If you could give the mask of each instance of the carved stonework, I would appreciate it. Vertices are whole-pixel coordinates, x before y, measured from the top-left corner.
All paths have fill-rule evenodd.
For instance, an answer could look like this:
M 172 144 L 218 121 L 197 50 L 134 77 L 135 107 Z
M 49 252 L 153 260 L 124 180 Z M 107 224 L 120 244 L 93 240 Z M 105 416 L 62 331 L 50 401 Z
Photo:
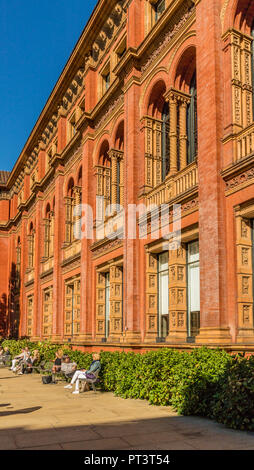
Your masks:
M 143 63 L 141 68 L 142 74 L 148 69 L 150 65 L 154 65 L 157 58 L 163 50 L 163 49 L 167 47 L 174 37 L 180 30 L 184 25 L 193 13 L 195 8 L 194 3 L 189 1 L 185 1 L 183 7 L 173 14 L 171 19 L 170 24 L 164 32 L 163 36 L 160 38 L 160 42 L 153 45 L 153 50 L 150 55 L 148 59 Z
M 237 271 L 238 293 L 237 306 L 238 304 L 238 341 L 240 342 L 244 341 L 245 334 L 245 329 L 253 328 L 252 306 L 253 300 L 253 293 L 252 280 L 253 276 L 252 269 L 252 234 L 250 220 L 245 218 L 241 217 L 241 213 L 238 209 L 236 212 L 236 234 L 237 256 Z
M 246 182 L 254 178 L 254 168 L 252 168 L 250 169 L 245 171 L 239 175 L 234 177 L 228 181 L 226 183 L 226 189 L 229 190 L 234 188 L 240 185 L 241 184 Z
M 182 341 L 180 339 L 186 337 L 187 331 L 187 290 L 186 267 L 187 257 L 185 245 L 181 245 L 180 247 L 175 249 L 176 250 L 169 251 L 169 296 L 170 300 L 169 305 L 170 329 L 167 341 L 176 340 Z

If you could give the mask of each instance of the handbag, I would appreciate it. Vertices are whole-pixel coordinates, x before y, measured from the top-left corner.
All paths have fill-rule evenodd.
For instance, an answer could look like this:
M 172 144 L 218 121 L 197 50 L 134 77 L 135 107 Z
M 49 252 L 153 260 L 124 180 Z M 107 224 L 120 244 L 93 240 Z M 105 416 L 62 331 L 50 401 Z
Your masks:
M 42 376 L 42 383 L 44 384 L 48 384 L 52 382 L 52 375 L 48 375 L 46 376 Z
M 96 378 L 96 376 L 92 373 L 86 372 L 85 374 L 87 379 L 90 380 L 95 380 Z

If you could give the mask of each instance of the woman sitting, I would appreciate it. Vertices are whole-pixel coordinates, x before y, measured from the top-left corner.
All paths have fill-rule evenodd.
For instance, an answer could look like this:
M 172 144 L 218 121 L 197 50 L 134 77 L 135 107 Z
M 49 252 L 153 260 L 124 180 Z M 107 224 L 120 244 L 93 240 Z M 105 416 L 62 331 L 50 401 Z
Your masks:
M 52 368 L 52 373 L 54 374 L 61 371 L 61 367 L 63 355 L 63 351 L 61 349 L 57 351 L 55 357 L 54 364 Z

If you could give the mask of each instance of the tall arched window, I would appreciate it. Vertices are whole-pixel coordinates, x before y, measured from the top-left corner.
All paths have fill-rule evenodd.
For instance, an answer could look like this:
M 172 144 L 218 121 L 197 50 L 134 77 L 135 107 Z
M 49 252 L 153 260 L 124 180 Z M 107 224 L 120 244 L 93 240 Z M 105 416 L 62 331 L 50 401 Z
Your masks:
M 111 186 L 112 178 L 112 163 L 111 158 L 109 154 L 109 145 L 108 141 L 104 141 L 101 146 L 99 157 L 99 161 L 97 167 L 97 220 L 104 220 L 107 207 L 111 204 L 112 200 L 112 190 Z
M 187 119 L 188 139 L 188 163 L 192 163 L 197 155 L 197 145 L 198 141 L 197 136 L 197 96 L 196 75 L 196 71 L 195 71 L 192 78 L 190 85 L 190 91 L 191 99 L 190 103 L 188 107 Z
M 169 103 L 165 102 L 162 113 L 162 143 L 161 147 L 162 155 L 162 182 L 166 177 L 170 170 L 170 149 L 169 132 L 170 122 L 169 107 Z

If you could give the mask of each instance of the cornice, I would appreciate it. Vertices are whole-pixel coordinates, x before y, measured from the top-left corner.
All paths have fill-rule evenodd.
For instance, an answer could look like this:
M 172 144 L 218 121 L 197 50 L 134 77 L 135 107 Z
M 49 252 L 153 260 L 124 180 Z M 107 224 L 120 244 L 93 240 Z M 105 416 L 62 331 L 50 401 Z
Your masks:
M 102 28 L 106 18 L 117 3 L 118 0 L 99 0 L 92 13 L 64 68 L 43 109 L 25 145 L 12 170 L 7 183 L 7 187 L 10 189 L 15 180 L 16 174 L 19 173 L 29 155 L 37 144 L 40 137 L 56 109 L 59 102 L 61 102 L 66 90 L 69 86 L 69 83 L 73 78 L 80 67 L 84 67 L 85 57 L 90 54 L 90 48 L 101 28 Z

